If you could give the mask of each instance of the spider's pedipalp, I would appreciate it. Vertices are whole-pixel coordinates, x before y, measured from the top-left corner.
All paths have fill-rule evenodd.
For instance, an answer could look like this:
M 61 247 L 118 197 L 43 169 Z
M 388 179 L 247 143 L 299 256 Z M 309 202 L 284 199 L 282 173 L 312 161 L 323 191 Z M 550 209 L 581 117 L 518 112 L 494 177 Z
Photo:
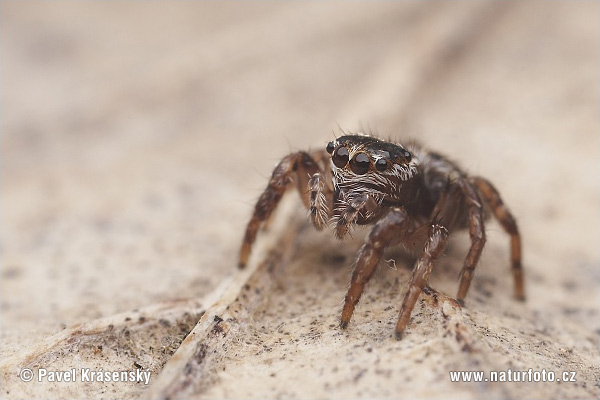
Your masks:
M 365 207 L 369 201 L 373 201 L 369 195 L 365 194 L 361 194 L 349 201 L 345 209 L 342 210 L 337 220 L 335 227 L 335 234 L 338 239 L 342 239 L 348 232 L 351 225 L 355 223 L 358 215 Z
M 311 221 L 317 230 L 321 230 L 326 226 L 329 219 L 329 208 L 327 204 L 326 191 L 326 186 L 321 173 L 319 172 L 313 174 L 308 183 L 309 192 L 310 194 L 309 209 Z

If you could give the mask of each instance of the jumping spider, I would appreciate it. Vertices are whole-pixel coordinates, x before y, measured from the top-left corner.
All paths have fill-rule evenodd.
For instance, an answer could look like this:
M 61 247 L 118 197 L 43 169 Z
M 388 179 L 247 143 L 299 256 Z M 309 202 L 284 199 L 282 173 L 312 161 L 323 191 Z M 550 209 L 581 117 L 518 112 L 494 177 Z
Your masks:
M 305 205 L 310 212 L 310 219 L 317 231 L 331 225 L 337 238 L 342 239 L 348 232 L 351 224 L 374 225 L 357 256 L 341 316 L 340 327 L 346 328 L 366 284 L 372 276 L 386 248 L 399 244 L 419 252 L 401 308 L 395 330 L 396 338 L 401 339 L 419 295 L 426 287 L 434 264 L 443 252 L 450 232 L 468 228 L 471 244 L 460 275 L 457 300 L 462 306 L 485 242 L 484 222 L 491 212 L 510 236 L 512 271 L 515 283 L 515 298 L 524 300 L 524 288 L 521 261 L 521 241 L 515 220 L 490 182 L 482 177 L 469 176 L 454 163 L 437 153 L 426 150 L 416 144 L 406 147 L 369 136 L 356 134 L 342 136 L 328 143 L 325 150 L 292 153 L 283 158 L 275 168 L 267 187 L 258 200 L 246 230 L 240 253 L 239 267 L 244 268 L 259 229 L 269 218 L 293 180 Z

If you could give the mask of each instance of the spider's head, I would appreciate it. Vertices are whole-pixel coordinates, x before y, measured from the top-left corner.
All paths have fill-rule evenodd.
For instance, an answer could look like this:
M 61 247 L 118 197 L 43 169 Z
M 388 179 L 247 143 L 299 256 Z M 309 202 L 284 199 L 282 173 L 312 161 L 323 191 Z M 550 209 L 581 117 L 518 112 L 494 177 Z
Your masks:
M 336 186 L 341 187 L 348 185 L 352 186 L 363 185 L 370 187 L 378 191 L 387 192 L 394 187 L 399 189 L 402 185 L 402 181 L 406 181 L 412 178 L 417 172 L 418 159 L 402 146 L 365 135 L 346 135 L 328 143 L 326 150 L 331 156 L 331 166 Z

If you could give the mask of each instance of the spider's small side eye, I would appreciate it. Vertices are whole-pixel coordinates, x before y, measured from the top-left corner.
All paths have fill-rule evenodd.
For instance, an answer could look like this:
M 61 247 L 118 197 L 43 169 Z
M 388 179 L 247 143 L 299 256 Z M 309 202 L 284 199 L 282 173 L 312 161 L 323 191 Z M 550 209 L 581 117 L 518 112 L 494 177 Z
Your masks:
M 349 159 L 349 153 L 346 147 L 342 146 L 339 146 L 334 152 L 332 156 L 332 160 L 335 166 L 339 168 L 342 168 L 348 163 Z
M 370 163 L 370 159 L 368 154 L 362 152 L 356 154 L 350 162 L 350 169 L 356 174 L 362 175 L 366 173 L 369 169 Z
M 410 152 L 406 150 L 404 150 L 404 154 L 403 152 L 404 158 L 405 158 L 407 162 L 410 162 L 412 158 L 412 156 Z
M 326 151 L 330 154 L 332 154 L 334 150 L 335 147 L 333 142 L 329 142 L 326 147 Z
M 387 162 L 384 158 L 381 158 L 377 160 L 375 164 L 376 169 L 380 172 L 384 172 L 388 167 L 388 163 Z

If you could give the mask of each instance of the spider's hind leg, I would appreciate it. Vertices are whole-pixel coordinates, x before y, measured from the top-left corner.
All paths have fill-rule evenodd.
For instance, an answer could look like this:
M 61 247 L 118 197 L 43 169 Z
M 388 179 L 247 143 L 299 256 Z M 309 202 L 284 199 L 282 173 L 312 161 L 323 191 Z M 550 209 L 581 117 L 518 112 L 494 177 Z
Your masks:
M 258 230 L 265 225 L 292 181 L 296 178 L 300 194 L 305 205 L 308 206 L 308 182 L 310 177 L 320 172 L 319 164 L 306 152 L 297 152 L 284 157 L 275 168 L 267 186 L 259 198 L 255 206 L 253 214 L 247 225 L 241 249 L 240 250 L 238 268 L 244 268 L 249 258 L 252 246 L 255 241 Z
M 484 178 L 478 177 L 473 177 L 472 181 L 485 201 L 490 207 L 492 212 L 507 234 L 510 234 L 511 244 L 511 269 L 514 277 L 515 285 L 515 289 L 514 296 L 519 300 L 525 300 L 523 272 L 521 261 L 521 241 L 520 236 L 515 219 L 503 202 L 498 192 L 492 184 Z
M 464 197 L 469 213 L 469 233 L 471 241 L 471 245 L 460 274 L 460 281 L 457 296 L 457 300 L 461 306 L 464 305 L 464 299 L 469 289 L 473 276 L 475 267 L 476 267 L 484 247 L 486 240 L 484 224 L 484 218 L 483 205 L 476 189 L 466 178 L 458 178 L 457 183 Z

